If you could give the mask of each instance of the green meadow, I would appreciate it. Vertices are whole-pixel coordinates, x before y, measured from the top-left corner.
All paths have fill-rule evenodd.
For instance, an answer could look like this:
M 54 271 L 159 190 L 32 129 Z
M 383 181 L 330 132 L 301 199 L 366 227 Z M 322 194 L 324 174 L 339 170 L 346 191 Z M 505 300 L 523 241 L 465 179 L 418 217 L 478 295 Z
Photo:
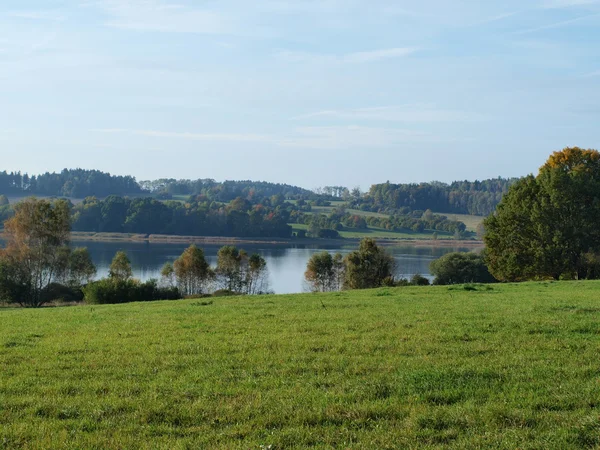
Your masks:
M 531 448 L 599 448 L 600 436 L 600 282 L 542 283 L 395 288 L 340 293 L 205 299 L 110 306 L 80 306 L 32 310 L 0 308 L 0 448 L 166 448 L 282 449 L 287 448 Z

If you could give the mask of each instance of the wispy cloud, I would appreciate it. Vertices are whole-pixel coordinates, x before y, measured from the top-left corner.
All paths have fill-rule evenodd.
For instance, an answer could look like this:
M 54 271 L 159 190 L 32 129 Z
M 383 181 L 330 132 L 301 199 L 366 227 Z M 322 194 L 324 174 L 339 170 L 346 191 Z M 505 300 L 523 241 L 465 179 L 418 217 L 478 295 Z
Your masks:
M 335 110 L 325 110 L 294 117 L 295 120 L 322 118 L 342 119 L 347 120 L 403 122 L 417 123 L 465 121 L 473 121 L 482 119 L 482 115 L 476 115 L 456 110 L 444 109 L 438 108 L 433 105 L 425 104 L 413 104 L 411 105 L 390 106 Z
M 57 13 L 48 11 L 14 11 L 8 13 L 8 16 L 12 18 L 41 21 L 60 22 L 66 20 L 66 17 Z
M 105 23 L 108 27 L 138 31 L 145 31 L 179 33 L 218 34 L 228 34 L 234 32 L 235 26 L 231 20 L 218 12 L 206 9 L 194 8 L 172 3 L 162 0 L 97 0 L 84 5 L 102 9 L 109 18 Z
M 386 148 L 405 143 L 426 142 L 439 142 L 445 139 L 423 132 L 405 129 L 385 127 L 372 127 L 352 125 L 344 126 L 317 126 L 297 127 L 289 131 L 278 134 L 211 133 L 177 132 L 159 130 L 111 129 L 97 129 L 89 131 L 110 134 L 126 134 L 143 137 L 229 143 L 242 143 L 249 144 L 253 143 L 270 144 L 276 147 L 287 147 L 330 150 L 336 149 L 355 148 L 369 149 L 378 148 Z
M 516 31 L 512 34 L 519 35 L 533 33 L 541 31 L 559 28 L 566 27 L 583 21 L 600 17 L 600 14 L 590 14 L 571 19 L 557 22 L 546 25 L 541 26 L 523 30 Z
M 581 6 L 600 5 L 600 0 L 547 0 L 543 5 L 544 8 L 551 9 L 567 8 Z
M 150 137 L 179 139 L 196 141 L 233 142 L 269 142 L 273 140 L 270 136 L 254 134 L 220 133 L 204 133 L 182 132 L 175 132 L 155 130 L 141 130 L 114 128 L 112 129 L 95 129 L 89 131 L 111 134 L 127 134 Z
M 324 54 L 316 53 L 288 51 L 286 50 L 278 52 L 276 56 L 284 61 L 296 63 L 315 63 L 338 64 L 357 64 L 381 61 L 390 59 L 406 57 L 411 55 L 418 51 L 418 48 L 404 47 L 398 47 L 396 48 L 377 49 L 369 51 L 354 52 L 341 55 Z
M 279 141 L 279 145 L 298 148 L 331 150 L 346 149 L 376 149 L 387 148 L 402 144 L 438 140 L 427 133 L 410 130 L 391 128 L 369 127 L 350 125 L 349 126 L 311 127 L 297 127 L 293 135 Z
M 595 71 L 591 72 L 585 74 L 580 77 L 584 78 L 591 78 L 600 77 L 600 70 Z

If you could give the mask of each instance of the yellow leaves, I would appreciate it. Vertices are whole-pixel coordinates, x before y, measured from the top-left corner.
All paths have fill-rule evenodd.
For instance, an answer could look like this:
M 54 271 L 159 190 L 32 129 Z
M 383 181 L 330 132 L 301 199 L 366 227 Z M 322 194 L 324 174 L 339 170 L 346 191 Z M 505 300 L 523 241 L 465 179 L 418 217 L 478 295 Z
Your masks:
M 566 172 L 573 172 L 590 171 L 594 165 L 597 167 L 600 162 L 600 154 L 598 151 L 591 149 L 582 149 L 578 147 L 567 148 L 566 148 L 561 151 L 554 152 L 548 159 L 546 163 L 540 168 L 540 172 L 552 169 L 561 169 Z

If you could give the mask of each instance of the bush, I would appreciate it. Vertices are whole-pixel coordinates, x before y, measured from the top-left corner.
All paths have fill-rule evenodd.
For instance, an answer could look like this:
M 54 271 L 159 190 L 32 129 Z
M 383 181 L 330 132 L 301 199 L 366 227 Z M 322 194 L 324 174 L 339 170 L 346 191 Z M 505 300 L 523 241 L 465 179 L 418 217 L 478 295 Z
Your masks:
M 70 287 L 62 284 L 56 283 L 51 283 L 44 291 L 44 296 L 50 301 L 75 302 L 80 302 L 85 298 L 81 287 Z
M 411 285 L 420 286 L 429 286 L 431 281 L 420 274 L 416 274 L 411 278 L 410 283 Z
M 435 277 L 434 284 L 439 285 L 461 284 L 468 283 L 493 283 L 497 280 L 490 274 L 482 256 L 474 253 L 464 253 L 457 252 L 447 254 L 429 264 L 431 272 Z
M 140 302 L 160 300 L 170 300 L 181 299 L 182 297 L 178 289 L 171 287 L 159 287 L 156 280 L 150 280 L 144 283 L 131 279 L 126 280 L 112 279 L 104 279 L 88 284 L 83 290 L 85 303 L 94 304 L 114 304 L 134 302 Z
M 329 229 L 320 229 L 318 232 L 318 237 L 324 239 L 336 239 L 340 237 L 339 232 L 335 230 Z

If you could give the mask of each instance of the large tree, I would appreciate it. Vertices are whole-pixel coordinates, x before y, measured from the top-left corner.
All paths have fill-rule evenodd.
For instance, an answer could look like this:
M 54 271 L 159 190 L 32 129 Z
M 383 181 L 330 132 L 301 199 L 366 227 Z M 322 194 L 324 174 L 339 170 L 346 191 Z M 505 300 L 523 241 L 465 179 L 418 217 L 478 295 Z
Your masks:
M 305 273 L 305 279 L 309 286 L 311 292 L 320 292 L 339 291 L 343 286 L 345 268 L 342 255 L 338 253 L 332 256 L 328 251 L 314 254 L 308 261 Z
M 182 294 L 188 296 L 205 294 L 208 290 L 208 285 L 214 277 L 214 273 L 206 260 L 205 255 L 203 250 L 198 248 L 194 245 L 190 245 L 173 264 L 173 270 L 175 275 L 177 286 Z M 163 276 L 168 276 L 170 270 L 167 265 L 163 269 Z
M 600 155 L 596 150 L 585 150 L 575 147 L 553 153 L 539 171 L 538 175 L 526 177 L 513 185 L 496 210 L 485 222 L 486 259 L 491 273 L 499 280 L 510 281 L 550 278 L 584 278 L 590 274 L 589 265 L 600 251 Z
M 4 267 L 3 271 L 5 280 L 11 287 L 9 292 L 19 292 L 19 296 L 7 300 L 29 307 L 39 307 L 51 300 L 48 287 L 59 278 L 64 267 L 68 266 L 68 261 L 70 253 L 68 249 L 70 234 L 70 211 L 69 204 L 62 200 L 52 201 L 30 198 L 15 205 L 15 215 L 4 223 L 7 240 L 7 248 L 0 253 L 0 259 Z
M 345 279 L 345 286 L 350 289 L 367 289 L 379 287 L 393 281 L 395 265 L 393 257 L 382 248 L 378 246 L 374 239 L 366 238 L 360 242 L 359 249 L 346 256 L 345 261 L 346 270 Z

